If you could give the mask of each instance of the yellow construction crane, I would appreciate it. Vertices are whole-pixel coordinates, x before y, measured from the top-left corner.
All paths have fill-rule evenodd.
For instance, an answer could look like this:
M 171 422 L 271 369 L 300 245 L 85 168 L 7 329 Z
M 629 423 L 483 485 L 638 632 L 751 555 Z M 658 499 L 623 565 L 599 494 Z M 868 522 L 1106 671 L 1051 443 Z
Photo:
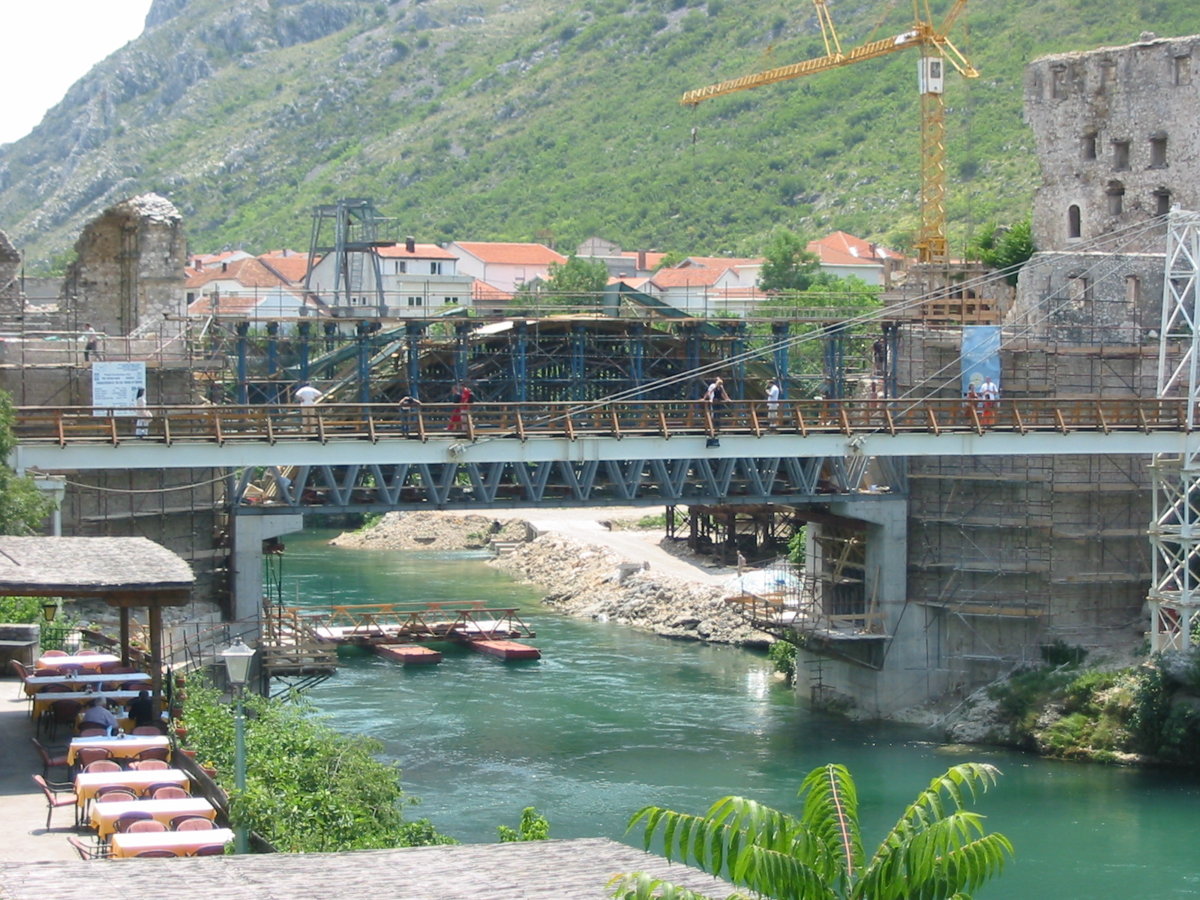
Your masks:
M 965 78 L 976 78 L 979 73 L 948 38 L 948 32 L 966 6 L 967 0 L 955 0 L 939 29 L 933 26 L 928 0 L 913 0 L 914 21 L 910 29 L 893 37 L 868 42 L 847 52 L 843 52 L 825 0 L 813 0 L 827 53 L 823 56 L 714 84 L 684 93 L 681 104 L 694 106 L 705 100 L 731 93 L 804 76 L 886 55 L 912 47 L 920 48 L 919 86 L 921 101 L 921 222 L 916 246 L 919 262 L 945 265 L 949 261 L 945 231 L 945 152 L 944 139 L 943 62 L 947 62 Z

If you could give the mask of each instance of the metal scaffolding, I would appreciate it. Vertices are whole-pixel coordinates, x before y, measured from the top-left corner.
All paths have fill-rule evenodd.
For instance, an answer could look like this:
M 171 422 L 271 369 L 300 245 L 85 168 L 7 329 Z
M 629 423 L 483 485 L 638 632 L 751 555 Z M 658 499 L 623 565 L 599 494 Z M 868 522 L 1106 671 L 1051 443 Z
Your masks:
M 1200 591 L 1196 585 L 1200 576 L 1200 463 L 1195 452 L 1179 456 L 1158 456 L 1152 467 L 1155 488 L 1150 537 L 1153 554 L 1153 576 L 1148 599 L 1150 607 L 1150 641 L 1152 651 L 1186 650 L 1196 642 L 1200 619 Z M 1188 431 L 1194 431 L 1200 390 L 1200 331 L 1196 323 L 1200 262 L 1200 214 L 1175 209 L 1170 213 L 1164 281 L 1158 369 L 1158 397 L 1187 395 Z

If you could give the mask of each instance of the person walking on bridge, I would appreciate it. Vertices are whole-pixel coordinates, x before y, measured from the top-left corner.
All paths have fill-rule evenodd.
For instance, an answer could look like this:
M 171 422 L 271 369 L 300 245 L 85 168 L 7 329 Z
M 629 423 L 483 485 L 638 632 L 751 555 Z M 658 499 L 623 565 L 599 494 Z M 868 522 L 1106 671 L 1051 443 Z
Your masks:
M 294 393 L 295 401 L 301 406 L 302 424 L 306 430 L 312 427 L 316 423 L 315 405 L 324 396 L 321 392 L 305 380 Z
M 722 417 L 725 409 L 725 404 L 729 402 L 729 397 L 723 385 L 723 380 L 719 377 L 715 377 L 713 381 L 709 384 L 702 400 L 707 405 L 712 432 L 705 446 L 712 447 L 719 446 L 719 440 L 717 436 L 720 430 Z
M 990 427 L 994 425 L 999 396 L 999 388 L 993 379 L 989 376 L 985 376 L 984 381 L 980 384 L 978 392 L 981 402 L 981 422 L 984 427 Z
M 772 379 L 769 384 L 766 396 L 766 402 L 768 414 L 768 426 L 770 430 L 774 431 L 778 429 L 780 423 L 779 420 L 781 388 L 778 379 Z

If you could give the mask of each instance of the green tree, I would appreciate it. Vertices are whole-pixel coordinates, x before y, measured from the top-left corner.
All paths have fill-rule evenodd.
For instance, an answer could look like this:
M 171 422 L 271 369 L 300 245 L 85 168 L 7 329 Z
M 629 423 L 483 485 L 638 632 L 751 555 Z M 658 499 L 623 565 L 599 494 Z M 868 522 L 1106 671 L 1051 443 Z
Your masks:
M 1032 240 L 1031 222 L 1028 218 L 1008 228 L 1002 228 L 993 223 L 986 227 L 968 249 L 969 255 L 976 257 L 987 265 L 1004 273 L 1007 283 L 1013 287 L 1017 284 L 1020 270 L 1036 249 Z
M 980 815 L 965 809 L 965 803 L 994 784 L 999 771 L 987 764 L 963 763 L 935 778 L 905 811 L 870 858 L 865 855 L 860 835 L 856 787 L 846 767 L 830 764 L 812 770 L 801 785 L 802 813 L 797 817 L 736 796 L 719 799 L 704 816 L 694 816 L 646 806 L 632 817 L 629 828 L 642 824 L 647 851 L 661 838 L 665 858 L 693 864 L 762 898 L 893 900 L 922 897 L 928 900 L 968 900 L 969 893 L 1000 873 L 1013 847 L 1000 833 L 985 833 Z M 703 896 L 638 873 L 613 879 L 614 896 L 630 900 L 659 897 L 696 898 Z
M 13 408 L 8 394 L 0 390 L 0 534 L 32 534 L 53 508 L 53 503 L 38 490 L 32 479 L 27 476 L 18 476 L 6 463 L 17 443 L 12 430 L 13 418 Z
M 776 231 L 764 254 L 765 260 L 760 270 L 758 287 L 765 292 L 796 291 L 807 291 L 819 274 L 819 257 L 805 249 L 806 245 L 803 239 L 788 231 Z
M 548 290 L 565 294 L 569 293 L 593 295 L 604 291 L 609 277 L 607 268 L 602 262 L 580 258 L 572 254 L 564 264 L 551 263 L 548 268 Z

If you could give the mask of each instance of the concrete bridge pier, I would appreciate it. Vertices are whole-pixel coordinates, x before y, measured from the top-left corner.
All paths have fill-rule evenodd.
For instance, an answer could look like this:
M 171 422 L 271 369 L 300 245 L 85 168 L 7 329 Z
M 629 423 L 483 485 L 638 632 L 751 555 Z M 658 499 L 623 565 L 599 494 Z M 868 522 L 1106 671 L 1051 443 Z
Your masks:
M 264 594 L 263 559 L 263 542 L 286 534 L 301 531 L 305 525 L 302 513 L 294 515 L 232 516 L 232 566 L 230 618 L 238 621 L 256 618 L 261 612 Z
M 929 669 L 925 648 L 925 621 L 921 610 L 912 606 L 907 595 L 907 501 L 899 498 L 880 503 L 836 502 L 829 504 L 832 515 L 867 523 L 864 572 L 867 609 L 878 612 L 877 636 L 853 634 L 843 636 L 815 634 L 812 639 L 815 652 L 800 649 L 796 676 L 798 689 L 807 692 L 815 704 L 834 706 L 845 704 L 868 716 L 885 716 L 897 710 L 920 703 L 942 691 L 938 672 Z

